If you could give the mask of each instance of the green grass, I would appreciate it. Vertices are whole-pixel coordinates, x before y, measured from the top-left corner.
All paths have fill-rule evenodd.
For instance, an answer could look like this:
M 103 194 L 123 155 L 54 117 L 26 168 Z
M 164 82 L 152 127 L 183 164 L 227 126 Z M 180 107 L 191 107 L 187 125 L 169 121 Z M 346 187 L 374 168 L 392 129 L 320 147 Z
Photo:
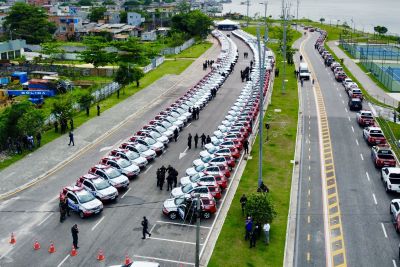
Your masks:
M 135 83 L 127 86 L 121 91 L 119 100 L 115 93 L 106 99 L 100 102 L 101 112 L 102 112 L 108 109 L 124 100 L 153 83 L 155 81 L 167 74 L 175 74 L 177 75 L 184 71 L 195 60 L 179 60 L 175 61 L 166 61 L 156 69 L 147 73 L 141 80 L 138 88 Z M 86 116 L 85 110 L 74 115 L 74 127 L 76 128 L 92 118 L 96 116 L 96 106 L 92 106 L 90 109 L 90 115 Z M 29 154 L 29 151 L 25 151 L 20 155 L 13 155 L 0 162 L 0 170 L 5 168 Z M 46 131 L 42 134 L 42 146 L 61 136 L 60 134 L 54 132 L 53 128 Z M 53 100 L 48 99 L 47 107 L 45 112 L 48 113 L 51 109 L 51 101 Z M 83 77 L 85 80 L 89 78 L 95 80 L 103 80 L 103 77 Z
M 294 157 L 294 152 L 296 136 L 298 111 L 298 95 L 296 78 L 292 74 L 295 66 L 287 66 L 287 82 L 285 94 L 281 94 L 282 76 L 275 79 L 272 101 L 263 120 L 270 122 L 269 141 L 263 145 L 263 179 L 270 189 L 270 194 L 278 213 L 271 225 L 270 240 L 270 245 L 266 246 L 259 239 L 255 249 L 249 249 L 249 242 L 244 240 L 244 222 L 239 201 L 241 195 L 256 192 L 258 175 L 258 137 L 251 153 L 252 159 L 248 161 L 219 237 L 209 263 L 208 267 L 231 266 L 258 266 L 282 266 L 284 252 L 291 183 L 292 171 L 292 166 L 290 162 Z M 277 53 L 279 45 L 275 44 L 271 46 L 277 56 L 278 66 L 282 73 L 282 57 Z M 299 38 L 302 34 L 295 32 L 295 39 Z M 281 113 L 275 113 L 273 109 L 281 109 Z M 247 29 L 250 33 L 254 32 L 253 28 Z M 262 136 L 266 137 L 266 128 Z
M 204 41 L 206 42 L 197 43 L 178 54 L 176 55 L 167 55 L 166 58 L 197 58 L 210 48 L 212 45 L 212 43 L 210 42 Z
M 380 117 L 376 118 L 376 119 L 380 126 L 386 138 L 392 149 L 395 153 L 397 158 L 400 159 L 400 149 L 398 145 L 398 141 L 400 138 L 400 125 L 393 122 L 388 121 Z

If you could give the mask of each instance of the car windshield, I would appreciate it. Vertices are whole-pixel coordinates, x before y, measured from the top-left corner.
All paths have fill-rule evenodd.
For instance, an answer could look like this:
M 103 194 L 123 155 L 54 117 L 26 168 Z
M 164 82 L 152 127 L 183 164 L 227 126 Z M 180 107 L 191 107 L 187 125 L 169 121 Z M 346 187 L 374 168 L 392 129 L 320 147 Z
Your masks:
M 129 151 L 125 153 L 127 157 L 131 160 L 133 160 L 139 157 L 140 155 L 137 153 L 133 151 Z
M 182 186 L 182 191 L 183 193 L 187 193 L 193 189 L 192 183 L 191 185 L 190 183 L 188 184 L 183 187 Z
M 154 139 L 147 137 L 144 139 L 147 144 L 152 145 L 156 143 L 156 141 Z
M 175 118 L 177 118 L 181 115 L 180 114 L 175 112 L 171 112 L 170 115 Z
M 212 154 L 216 152 L 217 150 L 217 148 L 216 147 L 212 147 L 208 149 L 208 152 Z
M 117 177 L 121 175 L 120 172 L 115 169 L 111 168 L 109 168 L 105 170 L 106 173 L 109 178 L 112 179 Z
M 172 122 L 176 122 L 176 119 L 175 118 L 171 116 L 167 116 L 166 118 L 170 121 Z
M 167 130 L 163 127 L 161 126 L 156 126 L 156 128 L 155 129 L 160 132 L 163 133 Z
M 97 190 L 101 190 L 109 187 L 110 186 L 107 181 L 106 181 L 102 179 L 95 179 L 97 180 L 93 180 L 93 183 Z
M 191 182 L 197 182 L 199 180 L 200 176 L 198 175 L 193 175 L 195 176 L 191 176 L 190 179 Z
M 81 204 L 82 203 L 86 203 L 95 199 L 94 196 L 85 190 L 83 190 L 76 193 L 76 194 Z
M 195 169 L 198 173 L 199 172 L 203 170 L 204 170 L 205 166 L 203 165 L 198 165 L 200 166 L 196 166 Z
M 144 152 L 148 150 L 147 147 L 141 144 L 137 144 L 136 148 L 137 148 L 139 152 Z
M 162 125 L 168 128 L 172 126 L 172 124 L 167 121 L 163 120 L 165 121 L 162 121 Z
M 162 136 L 158 133 L 154 131 L 152 131 L 151 133 L 150 131 L 150 136 L 153 138 L 158 138 Z
M 174 204 L 177 206 L 184 203 L 185 202 L 185 198 L 183 197 L 178 197 L 180 198 L 175 198 L 174 200 Z
M 204 156 L 206 157 L 202 157 L 201 160 L 206 163 L 210 161 L 212 158 L 211 156 Z
M 176 109 L 180 114 L 184 114 L 185 112 L 186 111 L 181 108 L 178 108 Z
M 119 159 L 118 162 L 119 165 L 123 168 L 129 167 L 131 164 L 130 162 L 125 159 Z

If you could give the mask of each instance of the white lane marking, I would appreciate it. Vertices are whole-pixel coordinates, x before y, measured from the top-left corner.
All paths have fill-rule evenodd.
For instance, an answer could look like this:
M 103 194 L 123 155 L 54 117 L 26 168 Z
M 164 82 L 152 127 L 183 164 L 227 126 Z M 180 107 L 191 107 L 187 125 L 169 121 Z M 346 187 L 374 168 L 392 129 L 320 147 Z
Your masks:
M 309 160 L 311 160 L 311 155 L 309 155 Z
M 397 267 L 397 265 L 395 259 L 393 259 L 392 262 L 393 262 L 393 266 L 396 267 Z
M 179 154 L 179 159 L 184 158 L 182 157 L 186 156 L 187 153 L 186 153 L 188 149 L 188 147 L 186 147 L 186 148 L 183 152 Z
M 379 204 L 377 202 L 377 201 L 376 197 L 374 193 L 372 193 L 372 194 L 374 201 L 375 205 Z
M 357 139 L 355 139 L 357 146 L 359 146 L 359 143 Z
M 39 227 L 41 225 L 54 214 L 52 213 L 50 214 L 43 219 L 38 225 Z
M 195 227 L 197 226 L 195 225 L 180 223 L 171 222 L 163 221 L 156 221 L 156 223 L 163 224 L 168 224 L 180 226 Z M 209 229 L 211 229 L 211 227 L 201 226 L 200 227 L 200 228 Z
M 166 259 L 153 257 L 142 256 L 138 255 L 134 255 L 134 257 L 139 258 L 154 260 L 159 261 L 170 262 L 179 264 L 188 265 L 194 266 L 195 264 L 193 263 L 178 261 Z
M 71 256 L 69 254 L 56 266 L 59 267 Z
M 152 165 L 148 166 L 148 167 L 144 173 L 145 174 L 151 169 L 153 165 Z
M 350 115 L 349 117 L 348 115 L 348 120 L 351 121 Z
M 366 174 L 368 181 L 370 181 L 369 173 L 367 171 Z
M 186 128 L 187 127 L 188 127 L 193 123 L 189 122 L 191 123 L 187 124 Z
M 351 126 L 351 128 L 354 134 L 355 131 L 353 126 Z
M 156 225 L 157 224 L 153 224 L 153 225 L 149 232 L 151 234 Z
M 341 93 L 339 93 L 339 96 L 342 97 Z
M 107 146 L 102 148 L 98 151 L 100 152 L 104 151 L 109 150 L 114 147 L 112 146 Z
M 103 216 L 91 229 L 91 231 L 95 230 L 96 227 L 104 220 L 105 216 Z
M 361 160 L 364 160 L 363 156 L 364 155 L 360 154 Z
M 340 91 L 338 90 L 340 89 L 336 88 L 337 91 Z
M 9 248 L 6 252 L 1 255 L 0 256 L 0 260 L 7 256 L 9 252 L 10 254 L 11 251 L 14 247 L 13 246 Z
M 342 100 L 342 104 L 345 104 L 344 101 L 345 100 Z
M 383 223 L 381 223 L 381 225 L 385 238 L 388 238 L 385 228 Z
M 348 110 L 349 109 L 345 108 L 345 111 L 348 112 Z
M 121 197 L 121 199 L 125 197 L 125 196 L 131 189 L 130 187 Z
M 164 241 L 178 243 L 193 245 L 196 245 L 196 243 L 194 242 L 183 241 L 171 239 L 167 239 L 154 237 L 149 237 L 146 239 L 150 239 Z M 205 245 L 201 243 L 200 245 Z
M 309 164 L 308 169 L 311 170 L 311 166 Z

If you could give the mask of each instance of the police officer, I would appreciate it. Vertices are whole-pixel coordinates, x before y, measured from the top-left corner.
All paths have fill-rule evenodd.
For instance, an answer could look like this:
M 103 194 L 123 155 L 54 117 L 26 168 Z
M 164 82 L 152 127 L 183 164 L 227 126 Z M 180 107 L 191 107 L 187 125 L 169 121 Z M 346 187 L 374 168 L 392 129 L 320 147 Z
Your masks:
M 65 198 L 61 199 L 60 200 L 59 206 L 60 212 L 60 222 L 62 223 L 65 219 L 66 214 L 65 203 L 64 205 Z
M 174 178 L 172 174 L 173 173 L 169 173 L 167 177 L 167 190 L 168 192 L 170 188 L 172 191 L 172 187 L 174 179 Z
M 206 143 L 206 137 L 204 133 L 203 133 L 200 138 L 201 138 L 201 145 L 203 148 Z
M 71 229 L 72 236 L 73 240 L 73 246 L 76 248 L 74 249 L 79 249 L 78 244 L 78 234 L 79 232 L 77 224 L 76 225 L 75 223 Z
M 177 170 L 174 168 L 173 169 L 173 174 L 172 172 L 173 178 L 174 187 L 177 187 L 177 179 L 179 174 Z
M 245 140 L 244 140 L 243 145 L 244 151 L 245 149 L 245 154 L 248 154 L 249 152 L 249 143 L 247 139 Z
M 148 231 L 148 221 L 146 217 L 144 216 L 142 221 L 141 224 L 143 228 L 142 231 L 143 236 L 142 239 L 146 239 L 146 234 L 150 235 L 148 236 L 151 237 L 151 235 Z
M 199 137 L 197 133 L 196 133 L 194 137 L 194 140 L 195 148 L 197 148 L 198 144 Z
M 161 172 L 160 168 L 158 168 L 156 174 L 157 183 L 157 187 L 159 187 L 161 182 Z
M 192 140 L 192 136 L 189 132 L 188 139 L 188 149 L 191 149 Z
M 206 142 L 207 144 L 211 143 L 211 138 L 208 134 L 207 136 Z
M 178 138 L 179 133 L 177 128 L 175 128 L 174 133 L 174 139 L 176 143 Z

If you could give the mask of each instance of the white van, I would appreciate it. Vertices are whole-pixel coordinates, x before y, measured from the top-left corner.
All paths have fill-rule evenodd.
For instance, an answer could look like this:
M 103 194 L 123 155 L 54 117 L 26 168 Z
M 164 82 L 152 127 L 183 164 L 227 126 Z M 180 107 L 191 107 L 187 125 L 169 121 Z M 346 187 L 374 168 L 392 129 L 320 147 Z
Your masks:
M 310 78 L 310 73 L 308 68 L 308 64 L 306 63 L 300 63 L 299 70 L 299 78 L 302 79 L 309 80 Z

